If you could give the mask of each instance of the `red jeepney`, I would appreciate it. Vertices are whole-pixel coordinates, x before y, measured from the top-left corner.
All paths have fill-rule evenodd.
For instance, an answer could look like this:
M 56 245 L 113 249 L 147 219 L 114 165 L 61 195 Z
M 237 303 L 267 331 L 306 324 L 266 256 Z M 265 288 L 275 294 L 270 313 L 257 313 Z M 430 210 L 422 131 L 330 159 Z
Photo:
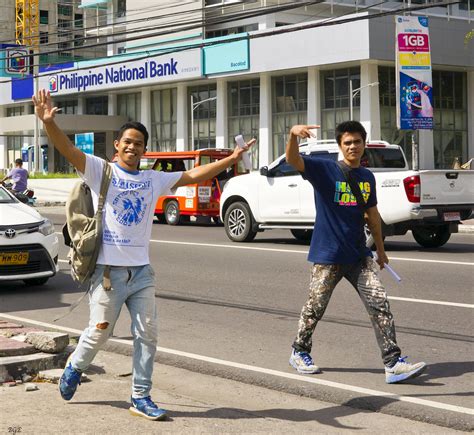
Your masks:
M 218 223 L 219 215 L 219 203 L 221 192 L 226 181 L 234 176 L 247 173 L 241 162 L 223 171 L 211 180 L 179 187 L 172 195 L 163 196 L 158 199 L 155 209 L 155 216 L 161 221 L 173 225 L 177 225 L 182 222 L 189 221 L 190 216 L 208 216 Z M 140 169 L 150 169 L 169 172 L 186 170 L 222 159 L 232 154 L 233 150 L 229 149 L 217 149 L 213 148 L 193 151 L 159 152 L 147 152 L 142 156 Z

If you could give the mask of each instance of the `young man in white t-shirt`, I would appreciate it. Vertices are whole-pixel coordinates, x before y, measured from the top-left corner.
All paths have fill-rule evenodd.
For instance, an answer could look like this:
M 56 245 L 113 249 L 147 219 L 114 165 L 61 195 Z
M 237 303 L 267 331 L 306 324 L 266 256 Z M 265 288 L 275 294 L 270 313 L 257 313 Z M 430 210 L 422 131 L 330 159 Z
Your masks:
M 70 400 L 77 389 L 81 376 L 112 332 L 123 305 L 127 305 L 131 318 L 134 342 L 131 413 L 152 420 L 160 420 L 166 418 L 166 411 L 158 407 L 150 398 L 152 372 L 157 340 L 157 312 L 155 302 L 154 273 L 149 261 L 149 248 L 155 205 L 159 197 L 166 194 L 171 189 L 212 178 L 239 160 L 242 153 L 256 141 L 250 141 L 244 149 L 236 147 L 232 155 L 219 161 L 181 172 L 137 171 L 141 157 L 146 150 L 148 135 L 146 128 L 137 121 L 122 126 L 114 145 L 119 160 L 112 165 L 112 178 L 104 206 L 103 229 L 103 240 L 96 267 L 91 279 L 90 296 L 90 316 L 89 325 L 82 334 L 77 347 L 69 359 L 60 382 L 60 391 L 63 399 Z M 91 189 L 96 210 L 104 164 L 110 164 L 97 157 L 85 154 L 73 145 L 54 120 L 58 108 L 53 106 L 49 92 L 42 90 L 33 99 L 36 114 L 43 123 L 48 136 L 55 147 L 77 170 Z M 111 287 L 104 286 L 104 274 Z

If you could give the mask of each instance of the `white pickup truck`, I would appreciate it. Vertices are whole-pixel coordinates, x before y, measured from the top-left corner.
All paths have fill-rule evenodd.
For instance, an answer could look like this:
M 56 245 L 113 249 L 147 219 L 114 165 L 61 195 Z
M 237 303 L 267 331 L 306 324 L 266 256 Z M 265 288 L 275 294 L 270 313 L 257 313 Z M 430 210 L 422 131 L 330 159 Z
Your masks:
M 416 241 L 423 247 L 432 248 L 442 246 L 449 240 L 451 233 L 457 232 L 459 221 L 469 218 L 474 206 L 474 170 L 426 170 L 414 171 L 409 169 L 404 153 L 400 146 L 381 141 L 372 141 L 367 144 L 361 164 L 367 167 L 374 173 L 377 187 L 378 208 L 382 219 L 384 237 L 394 235 L 403 235 L 410 229 Z M 225 186 L 220 202 L 220 216 L 224 224 L 226 233 L 231 240 L 237 242 L 247 242 L 253 240 L 257 232 L 269 229 L 289 229 L 296 239 L 309 240 L 311 236 L 316 214 L 312 185 L 287 163 L 284 154 L 267 167 L 262 167 L 259 172 L 254 172 L 231 179 Z M 341 159 L 336 141 L 330 140 L 324 141 L 320 140 L 300 144 L 300 153 L 334 160 Z

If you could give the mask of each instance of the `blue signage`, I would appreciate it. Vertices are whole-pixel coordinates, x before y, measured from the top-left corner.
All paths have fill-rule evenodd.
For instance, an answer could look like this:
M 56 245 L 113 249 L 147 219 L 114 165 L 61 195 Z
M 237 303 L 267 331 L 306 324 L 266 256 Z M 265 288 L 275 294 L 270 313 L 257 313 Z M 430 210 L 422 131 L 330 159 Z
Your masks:
M 82 151 L 87 154 L 94 154 L 94 133 L 83 133 L 81 134 L 75 134 L 75 146 Z
M 228 72 L 246 70 L 250 69 L 249 42 L 248 38 L 246 38 L 241 40 L 208 46 L 203 48 L 203 72 L 205 75 Z M 234 38 L 241 36 L 240 34 L 231 36 Z M 242 36 L 249 36 L 246 34 L 242 34 Z

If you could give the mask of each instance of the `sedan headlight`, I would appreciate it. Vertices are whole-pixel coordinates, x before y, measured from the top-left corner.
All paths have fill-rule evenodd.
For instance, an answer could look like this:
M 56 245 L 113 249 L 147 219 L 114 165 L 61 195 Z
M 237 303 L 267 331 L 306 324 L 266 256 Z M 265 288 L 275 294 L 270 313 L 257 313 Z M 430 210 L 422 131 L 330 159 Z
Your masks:
M 49 219 L 45 219 L 45 221 L 40 226 L 38 230 L 41 233 L 46 236 L 53 234 L 55 231 L 54 225 Z

